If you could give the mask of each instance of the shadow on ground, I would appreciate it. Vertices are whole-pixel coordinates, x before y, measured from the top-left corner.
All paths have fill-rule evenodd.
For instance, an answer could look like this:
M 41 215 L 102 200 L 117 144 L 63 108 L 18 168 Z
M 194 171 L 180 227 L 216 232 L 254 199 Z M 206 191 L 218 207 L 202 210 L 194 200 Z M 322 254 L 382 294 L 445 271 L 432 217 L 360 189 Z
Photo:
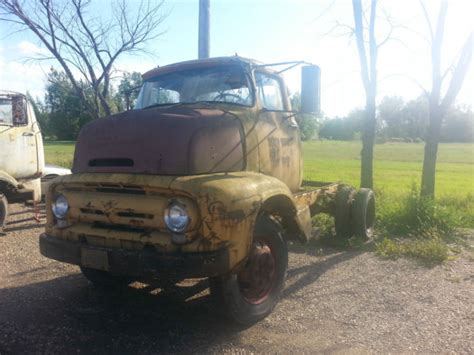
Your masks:
M 207 279 L 194 283 L 185 283 L 166 291 L 154 287 L 137 284 L 123 291 L 109 292 L 94 288 L 79 272 L 64 276 L 60 263 L 36 264 L 25 271 L 5 275 L 11 284 L 28 282 L 28 284 L 15 287 L 0 289 L 0 353 L 64 353 L 72 350 L 89 353 L 134 353 L 221 352 L 227 349 L 241 349 L 242 329 L 231 324 L 216 308 L 209 295 Z M 316 282 L 326 272 L 338 264 L 356 256 L 359 252 L 341 252 L 330 249 L 315 251 L 310 248 L 297 253 L 322 256 L 312 259 L 303 266 L 289 267 L 286 288 L 282 297 L 291 297 L 296 292 Z M 41 226 L 33 219 L 32 210 L 14 212 L 13 217 L 5 232 L 32 230 Z M 272 323 L 256 325 L 256 332 L 272 331 Z M 265 349 L 263 344 L 256 344 L 249 351 Z
M 0 330 L 0 353 L 47 352 L 65 352 L 71 349 L 89 353 L 120 352 L 152 352 L 205 351 L 210 345 L 223 344 L 235 341 L 238 336 L 238 330 L 227 324 L 212 307 L 209 295 L 203 295 L 190 301 L 186 290 L 168 294 L 153 294 L 150 288 L 136 289 L 131 287 L 124 291 L 110 292 L 99 290 L 87 283 L 80 273 L 15 288 L 0 290 Z M 206 283 L 190 290 L 192 294 L 207 288 Z
M 122 291 L 109 292 L 97 289 L 91 285 L 78 273 L 20 287 L 0 290 L 0 328 L 4 337 L 0 341 L 0 352 L 60 352 L 72 349 L 88 353 L 121 352 L 204 352 L 212 350 L 217 352 L 239 342 L 241 329 L 229 323 L 215 307 L 207 289 L 207 280 L 201 280 L 195 284 L 187 283 L 182 287 L 176 287 L 166 292 L 156 288 L 139 284 Z M 314 282 L 328 270 L 357 254 L 351 252 L 335 254 L 319 262 L 296 268 L 290 268 L 288 272 L 288 285 L 282 297 L 289 297 L 295 292 Z M 10 277 L 24 276 L 19 274 Z

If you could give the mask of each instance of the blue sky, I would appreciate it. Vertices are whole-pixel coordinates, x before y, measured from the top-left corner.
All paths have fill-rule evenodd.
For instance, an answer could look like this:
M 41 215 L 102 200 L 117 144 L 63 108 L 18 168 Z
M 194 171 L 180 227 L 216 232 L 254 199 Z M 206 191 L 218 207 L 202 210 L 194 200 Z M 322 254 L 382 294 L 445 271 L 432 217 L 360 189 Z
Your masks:
M 360 77 L 357 53 L 353 40 L 344 34 L 345 29 L 339 28 L 327 35 L 336 22 L 349 25 L 353 24 L 351 1 L 347 0 L 253 0 L 211 0 L 211 56 L 233 55 L 237 54 L 267 62 L 276 62 L 292 60 L 303 60 L 321 65 L 323 90 L 322 99 L 323 110 L 329 115 L 344 115 L 353 108 L 364 106 L 364 95 Z M 420 85 L 428 89 L 430 84 L 429 47 L 423 39 L 412 31 L 401 29 L 395 31 L 396 39 L 381 48 L 379 56 L 379 100 L 385 95 L 398 95 L 408 99 L 414 98 L 421 93 Z M 165 4 L 164 11 L 170 14 L 161 25 L 165 33 L 148 48 L 154 55 L 133 56 L 122 58 L 115 67 L 118 74 L 123 70 L 143 72 L 155 66 L 197 58 L 198 12 L 198 0 L 169 1 Z M 39 97 L 43 96 L 46 75 L 51 65 L 60 68 L 55 62 L 34 62 L 26 59 L 44 51 L 34 37 L 27 33 L 11 33 L 10 26 L 0 22 L 0 88 L 24 91 L 28 90 Z M 448 67 L 459 50 L 467 35 L 473 28 L 474 0 L 451 0 L 448 11 L 443 66 Z M 421 34 L 427 35 L 427 28 L 418 1 L 400 0 L 379 0 L 379 13 L 387 12 L 399 23 Z M 474 99 L 474 71 L 472 67 L 457 103 L 473 104 Z M 293 70 L 286 74 L 287 83 L 293 93 L 299 89 L 299 70 Z M 94 8 L 98 14 L 108 12 L 109 2 L 104 0 L 95 3 Z M 426 0 L 429 12 L 435 18 L 438 1 Z M 386 32 L 387 26 L 380 18 L 377 29 L 381 39 Z

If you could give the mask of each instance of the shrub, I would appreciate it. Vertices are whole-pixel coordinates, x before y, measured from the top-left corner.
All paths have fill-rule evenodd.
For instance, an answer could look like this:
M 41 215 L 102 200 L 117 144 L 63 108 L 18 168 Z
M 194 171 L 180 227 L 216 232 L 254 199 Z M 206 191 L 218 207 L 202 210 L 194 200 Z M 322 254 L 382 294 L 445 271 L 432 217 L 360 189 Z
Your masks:
M 408 256 L 429 264 L 437 264 L 445 261 L 448 257 L 448 247 L 444 241 L 439 239 L 416 240 L 407 240 L 403 241 L 390 239 L 386 237 L 376 244 L 376 251 L 379 255 L 390 258 L 397 258 L 403 256 Z
M 434 236 L 443 238 L 455 232 L 456 227 L 460 224 L 460 220 L 452 210 L 446 207 L 440 205 L 434 200 L 427 198 L 420 198 L 417 187 L 413 186 L 411 191 L 404 199 L 398 200 L 391 199 L 385 202 L 378 212 L 378 222 L 379 226 L 383 232 L 393 235 L 413 235 L 430 237 Z
M 396 258 L 402 256 L 413 257 L 431 263 L 440 263 L 448 258 L 448 247 L 446 242 L 455 236 L 456 228 L 461 222 L 453 210 L 440 205 L 434 200 L 420 197 L 417 187 L 413 186 L 410 194 L 398 201 L 394 200 L 385 201 L 378 211 L 378 224 L 379 230 L 384 237 L 380 242 L 376 243 L 376 250 L 379 255 Z M 405 238 L 395 238 L 401 236 Z

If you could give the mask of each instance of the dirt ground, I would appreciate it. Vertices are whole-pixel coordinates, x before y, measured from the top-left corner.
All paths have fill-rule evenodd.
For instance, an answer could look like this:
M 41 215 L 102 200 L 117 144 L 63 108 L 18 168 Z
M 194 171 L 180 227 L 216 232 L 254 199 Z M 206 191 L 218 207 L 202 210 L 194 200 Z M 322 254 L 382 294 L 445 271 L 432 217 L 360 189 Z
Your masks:
M 195 284 L 187 283 L 172 292 L 163 292 L 138 283 L 120 294 L 98 291 L 84 279 L 77 267 L 45 259 L 38 252 L 38 235 L 43 231 L 43 224 L 34 222 L 30 209 L 13 205 L 6 235 L 0 236 L 0 354 L 17 353 L 253 353 L 413 353 L 474 353 L 474 261 L 472 255 L 464 254 L 441 266 L 427 268 L 408 260 L 382 260 L 370 252 L 352 251 L 337 252 L 329 249 L 315 250 L 292 248 L 286 287 L 281 302 L 268 318 L 250 328 L 240 330 L 221 317 L 210 300 L 205 279 Z

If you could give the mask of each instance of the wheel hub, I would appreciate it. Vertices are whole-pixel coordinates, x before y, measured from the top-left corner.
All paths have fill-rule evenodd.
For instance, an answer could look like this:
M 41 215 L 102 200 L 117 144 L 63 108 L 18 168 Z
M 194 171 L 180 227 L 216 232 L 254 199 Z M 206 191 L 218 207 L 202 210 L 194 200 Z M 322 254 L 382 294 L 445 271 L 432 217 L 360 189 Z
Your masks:
M 262 303 L 269 295 L 273 285 L 275 277 L 275 259 L 269 246 L 263 242 L 255 242 L 245 268 L 238 274 L 239 287 L 243 297 L 248 302 L 254 304 Z

